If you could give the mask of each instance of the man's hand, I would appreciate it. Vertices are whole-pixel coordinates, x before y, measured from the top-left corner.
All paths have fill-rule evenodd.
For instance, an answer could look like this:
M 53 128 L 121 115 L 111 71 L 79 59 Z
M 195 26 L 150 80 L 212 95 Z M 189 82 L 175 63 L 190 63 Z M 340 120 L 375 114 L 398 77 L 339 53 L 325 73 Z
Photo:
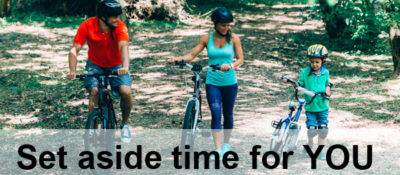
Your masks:
M 118 76 L 128 74 L 129 70 L 126 68 L 122 68 L 118 69 Z
M 72 80 L 76 78 L 76 72 L 70 71 L 67 76 L 68 79 Z

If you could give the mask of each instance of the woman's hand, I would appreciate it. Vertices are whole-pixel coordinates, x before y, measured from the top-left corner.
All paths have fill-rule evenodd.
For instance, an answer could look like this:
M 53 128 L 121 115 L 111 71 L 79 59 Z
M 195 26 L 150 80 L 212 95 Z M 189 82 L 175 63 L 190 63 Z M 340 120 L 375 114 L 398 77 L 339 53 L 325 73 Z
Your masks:
M 177 61 L 181 61 L 184 59 L 180 57 L 172 57 L 168 59 L 167 58 L 167 62 L 170 64 L 172 64 L 176 62 Z
M 231 69 L 232 69 L 232 68 L 231 64 L 222 64 L 221 67 L 221 71 L 227 71 Z

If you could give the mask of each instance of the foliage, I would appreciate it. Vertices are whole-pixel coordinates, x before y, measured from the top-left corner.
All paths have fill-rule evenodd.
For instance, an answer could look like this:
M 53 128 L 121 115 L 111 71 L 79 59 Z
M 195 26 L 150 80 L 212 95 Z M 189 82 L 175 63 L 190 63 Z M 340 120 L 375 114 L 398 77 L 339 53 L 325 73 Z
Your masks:
M 37 12 L 33 12 L 24 14 L 19 13 L 15 13 L 10 16 L 5 18 L 6 24 L 9 23 L 14 23 L 19 22 L 19 23 L 31 25 L 34 24 L 44 25 L 44 27 L 55 28 L 71 27 L 74 28 L 78 27 L 81 22 L 86 18 L 86 16 L 68 17 L 61 17 L 63 16 L 55 17 L 47 16 Z M 0 20 L 0 24 L 1 26 L 1 22 Z
M 335 2 L 331 0 L 319 0 L 319 6 L 315 7 L 314 9 L 317 14 L 316 16 L 324 21 L 326 30 L 331 39 L 339 39 L 339 41 L 345 41 L 347 46 L 355 46 L 351 49 L 372 52 L 376 52 L 376 47 L 381 48 L 379 50 L 387 51 L 387 49 L 382 49 L 381 47 L 388 44 L 383 44 L 387 40 L 382 40 L 382 33 L 387 33 L 389 26 L 399 20 L 398 8 L 400 4 L 399 1 L 381 1 L 359 0 L 339 0 Z

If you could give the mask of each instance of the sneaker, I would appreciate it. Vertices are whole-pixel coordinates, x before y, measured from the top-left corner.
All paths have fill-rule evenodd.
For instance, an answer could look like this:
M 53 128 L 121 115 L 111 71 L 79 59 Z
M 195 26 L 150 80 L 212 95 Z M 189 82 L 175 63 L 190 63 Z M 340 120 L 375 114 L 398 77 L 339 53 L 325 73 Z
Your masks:
M 221 160 L 223 155 L 222 152 L 222 150 L 220 149 L 216 149 L 218 150 L 214 150 L 219 154 L 219 159 Z M 213 153 L 210 157 L 210 160 L 215 160 L 215 157 Z
M 224 143 L 222 146 L 221 153 L 222 151 L 222 155 L 223 155 L 227 152 L 230 151 L 231 147 L 231 145 L 227 143 Z
M 127 124 L 123 124 L 121 127 L 121 141 L 125 143 L 129 143 L 131 140 L 131 133 L 128 125 Z

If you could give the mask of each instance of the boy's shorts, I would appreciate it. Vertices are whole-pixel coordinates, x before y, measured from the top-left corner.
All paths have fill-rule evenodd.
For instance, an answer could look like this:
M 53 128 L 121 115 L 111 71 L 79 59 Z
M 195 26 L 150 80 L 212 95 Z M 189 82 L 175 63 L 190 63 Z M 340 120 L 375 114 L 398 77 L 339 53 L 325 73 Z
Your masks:
M 327 111 L 317 112 L 307 112 L 306 110 L 306 116 L 307 118 L 306 123 L 307 127 L 311 126 L 315 126 L 328 125 L 328 118 L 329 110 L 325 110 Z
M 132 80 L 129 74 L 125 74 L 127 75 L 123 75 L 115 77 L 110 77 L 110 84 L 112 88 L 113 95 L 115 96 L 119 96 L 119 86 L 124 85 L 128 86 L 129 87 L 131 86 Z M 94 64 L 89 60 L 87 60 L 85 68 L 86 75 L 110 73 L 119 69 L 122 68 L 122 65 L 115 66 L 111 68 L 102 68 Z M 85 88 L 89 90 L 95 87 L 98 87 L 98 80 L 94 77 L 89 77 L 85 78 L 84 83 Z

